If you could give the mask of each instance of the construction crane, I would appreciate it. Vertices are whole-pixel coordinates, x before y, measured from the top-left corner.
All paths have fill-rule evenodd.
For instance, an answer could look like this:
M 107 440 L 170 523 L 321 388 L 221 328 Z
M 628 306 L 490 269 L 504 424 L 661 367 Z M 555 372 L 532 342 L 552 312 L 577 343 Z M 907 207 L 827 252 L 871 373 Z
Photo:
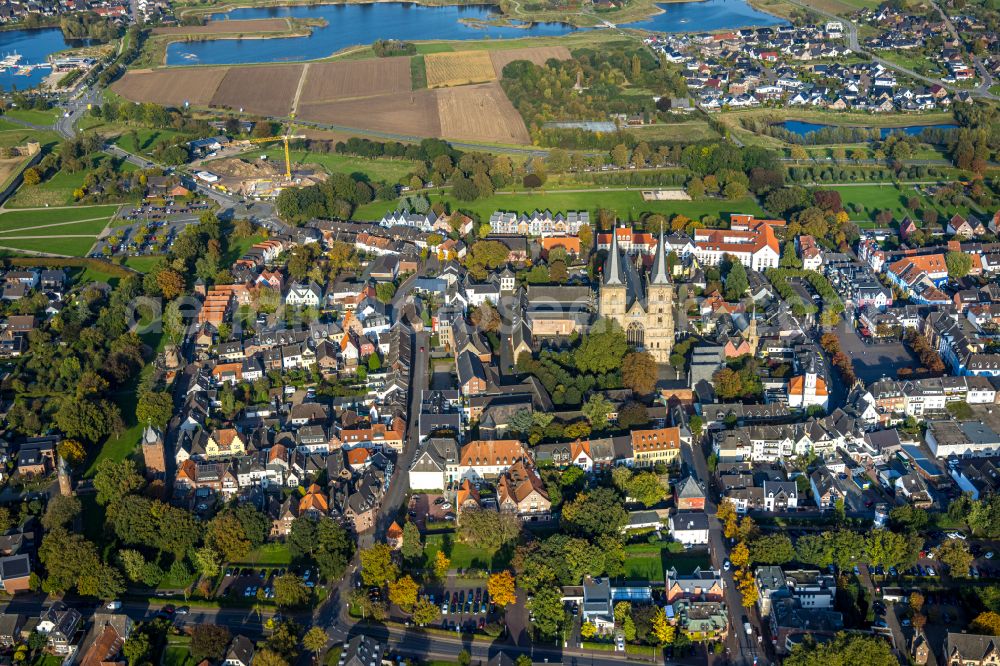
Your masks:
M 291 181 L 292 177 L 289 145 L 289 141 L 295 139 L 302 139 L 307 138 L 303 135 L 298 135 L 286 134 L 279 136 L 246 139 L 249 143 L 256 144 L 267 143 L 277 141 L 282 141 L 284 147 L 285 169 L 286 180 Z

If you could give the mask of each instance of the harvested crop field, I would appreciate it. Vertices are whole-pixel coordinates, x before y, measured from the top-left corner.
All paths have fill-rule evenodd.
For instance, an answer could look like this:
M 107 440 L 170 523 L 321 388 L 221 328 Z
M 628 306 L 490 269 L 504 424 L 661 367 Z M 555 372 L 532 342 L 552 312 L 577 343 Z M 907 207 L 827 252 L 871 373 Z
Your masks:
M 199 35 L 242 34 L 277 32 L 287 32 L 290 28 L 288 20 L 281 18 L 271 19 L 219 20 L 208 21 L 204 26 L 189 26 L 157 27 L 152 30 L 154 35 Z
M 339 101 L 348 98 L 366 97 L 394 93 L 408 93 L 411 89 L 411 77 L 408 56 L 351 61 L 311 63 L 307 72 L 299 101 L 300 105 Z
M 272 116 L 287 116 L 290 112 L 303 68 L 301 64 L 259 67 L 231 68 L 223 79 L 211 100 L 210 106 L 219 108 L 242 109 L 246 112 Z
M 567 60 L 571 58 L 569 50 L 563 46 L 552 46 L 548 47 L 531 47 L 491 51 L 491 58 L 497 79 L 501 78 L 503 69 L 508 64 L 517 60 L 527 60 L 541 66 L 549 59 Z
M 151 102 L 163 105 L 180 106 L 186 101 L 193 106 L 208 106 L 217 90 L 229 71 L 229 67 L 156 70 L 139 70 L 131 71 L 112 85 L 112 91 L 130 100 L 140 102 Z
M 422 90 L 405 93 L 320 103 L 299 104 L 297 116 L 305 120 L 364 129 L 424 137 L 434 137 L 442 135 L 435 91 Z
M 530 143 L 530 137 L 522 119 L 498 84 L 494 83 L 438 90 L 437 94 L 441 133 L 443 138 L 522 144 Z
M 429 88 L 455 86 L 492 81 L 495 79 L 495 73 L 489 53 L 484 51 L 459 51 L 457 52 L 428 54 L 424 57 L 426 66 L 426 76 L 427 84 Z

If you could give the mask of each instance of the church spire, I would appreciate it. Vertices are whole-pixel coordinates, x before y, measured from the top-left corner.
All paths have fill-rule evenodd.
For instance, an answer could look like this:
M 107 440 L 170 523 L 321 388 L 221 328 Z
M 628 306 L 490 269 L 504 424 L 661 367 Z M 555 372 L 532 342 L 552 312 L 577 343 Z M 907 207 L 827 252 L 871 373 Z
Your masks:
M 603 277 L 604 285 L 614 285 L 625 286 L 626 283 L 617 242 L 617 228 L 613 226 L 611 231 L 612 235 L 612 244 L 604 268 L 604 273 Z
M 653 263 L 650 283 L 656 285 L 666 285 L 670 284 L 670 280 L 666 258 L 664 232 L 661 224 L 661 226 L 657 248 Z

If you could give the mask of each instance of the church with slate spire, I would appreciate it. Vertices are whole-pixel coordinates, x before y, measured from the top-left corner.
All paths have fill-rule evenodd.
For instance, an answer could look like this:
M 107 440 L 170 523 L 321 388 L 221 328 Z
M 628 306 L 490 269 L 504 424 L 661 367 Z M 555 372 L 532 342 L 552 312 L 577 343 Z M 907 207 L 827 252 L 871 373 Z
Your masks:
M 644 278 L 640 273 L 640 264 L 634 263 L 619 250 L 617 229 L 612 229 L 612 243 L 604 268 L 599 291 L 599 316 L 617 321 L 625 331 L 629 344 L 639 349 L 650 352 L 658 363 L 668 363 L 675 339 L 674 307 L 675 293 L 666 259 L 664 236 L 661 229 L 652 268 Z

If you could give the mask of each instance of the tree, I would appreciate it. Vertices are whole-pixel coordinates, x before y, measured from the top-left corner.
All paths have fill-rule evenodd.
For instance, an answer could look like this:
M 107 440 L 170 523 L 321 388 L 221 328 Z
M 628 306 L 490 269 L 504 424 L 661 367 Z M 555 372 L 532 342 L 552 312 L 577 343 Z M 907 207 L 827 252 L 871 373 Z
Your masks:
M 754 577 L 752 573 L 746 569 L 739 569 L 735 572 L 734 577 L 739 592 L 740 592 L 742 605 L 746 608 L 750 608 L 754 606 L 758 599 L 758 594 Z
M 222 659 L 231 640 L 231 634 L 228 627 L 211 624 L 195 624 L 191 632 L 190 654 L 193 660 L 198 663 L 204 660 L 217 661 Z
M 396 285 L 391 282 L 380 282 L 376 284 L 376 297 L 381 303 L 390 303 L 396 291 Z
M 597 629 L 596 625 L 588 621 L 589 622 L 584 622 L 581 626 L 580 633 L 581 637 L 585 639 L 590 639 L 597 635 Z
M 76 466 L 82 463 L 86 457 L 86 451 L 83 445 L 77 440 L 67 438 L 60 441 L 57 446 L 57 450 L 60 456 L 71 466 Z
M 969 576 L 969 569 L 974 559 L 965 540 L 957 539 L 949 539 L 945 541 L 934 550 L 935 557 L 941 562 L 949 567 L 950 575 L 954 578 L 963 578 Z
M 594 393 L 582 407 L 581 410 L 590 423 L 592 430 L 602 430 L 606 428 L 608 423 L 608 415 L 614 410 L 614 405 L 602 394 L 598 393 Z
M 651 633 L 651 638 L 657 643 L 661 645 L 665 645 L 673 642 L 675 630 L 673 626 L 669 624 L 666 618 L 664 608 L 657 608 L 656 613 L 653 617 Z
M 406 612 L 410 612 L 416 603 L 419 591 L 418 585 L 409 575 L 405 575 L 394 581 L 389 581 L 388 586 L 388 596 L 390 601 Z
M 795 559 L 795 549 L 789 537 L 784 534 L 770 534 L 754 540 L 749 544 L 749 552 L 750 560 L 756 564 L 767 564 L 780 565 L 790 562 Z
M 457 656 L 457 661 L 460 666 L 470 666 L 471 662 L 471 655 L 467 650 L 463 649 Z
M 558 588 L 550 587 L 544 587 L 537 590 L 528 608 L 535 615 L 534 628 L 542 637 L 556 637 L 565 620 L 565 614 L 560 592 Z
M 653 472 L 648 471 L 634 474 L 629 480 L 626 486 L 626 495 L 647 507 L 655 505 L 666 497 L 666 489 L 660 481 L 659 477 Z
M 193 564 L 200 575 L 207 578 L 213 578 L 218 574 L 220 567 L 219 554 L 213 549 L 206 546 L 193 551 L 191 559 Z
M 906 535 L 886 530 L 873 530 L 867 535 L 865 550 L 868 560 L 871 564 L 880 565 L 887 569 L 893 567 L 898 567 L 907 561 L 909 552 L 909 543 Z
M 422 598 L 417 600 L 413 608 L 412 615 L 413 621 L 419 626 L 424 626 L 436 622 L 442 613 L 440 609 L 436 604 L 431 603 L 429 599 Z
M 500 609 L 517 602 L 514 578 L 510 571 L 505 570 L 490 575 L 488 580 L 487 587 L 491 599 Z
M 93 486 L 97 492 L 96 500 L 99 504 L 106 505 L 114 503 L 123 497 L 143 487 L 144 480 L 137 470 L 135 463 L 129 459 L 118 462 L 108 459 L 104 459 L 99 464 L 93 480 Z
M 364 585 L 369 586 L 380 587 L 397 578 L 399 574 L 398 569 L 392 558 L 392 550 L 385 544 L 374 544 L 373 546 L 360 552 L 361 572 Z
M 738 527 L 738 519 L 735 506 L 729 499 L 723 499 L 717 506 L 717 510 L 716 517 L 723 526 L 724 536 L 727 538 L 735 538 Z
M 973 621 L 970 626 L 970 630 L 976 633 L 996 636 L 1000 636 L 1000 614 L 992 611 L 988 611 L 979 614 Z
M 579 371 L 601 374 L 613 371 L 621 367 L 623 358 L 629 349 L 624 331 L 616 321 L 602 318 L 595 323 L 590 332 L 582 337 L 580 344 L 574 354 L 575 363 Z
M 266 647 L 257 651 L 254 656 L 254 666 L 288 666 L 289 663 L 281 654 L 270 648 Z
M 751 561 L 749 548 L 743 541 L 739 541 L 731 550 L 729 559 L 734 567 L 741 569 L 748 567 Z
M 82 510 L 82 505 L 78 497 L 72 496 L 55 495 L 49 501 L 41 520 L 43 527 L 47 530 L 51 530 L 57 527 L 63 527 L 71 523 Z M 7 511 L 7 518 L 6 522 L 0 519 L 4 533 L 10 526 L 9 508 L 3 506 L 0 511 Z
M 418 563 L 422 561 L 424 549 L 420 532 L 416 525 L 412 521 L 407 521 L 404 526 L 403 531 L 403 542 L 401 552 L 404 561 L 410 564 Z
M 278 577 L 274 579 L 274 600 L 276 605 L 280 607 L 296 607 L 305 606 L 311 598 L 311 590 L 305 584 L 301 578 L 290 572 Z
M 67 436 L 86 440 L 94 444 L 110 434 L 123 432 L 124 428 L 119 408 L 106 400 L 79 399 L 74 396 L 64 396 L 54 416 L 55 425 Z M 115 368 L 120 372 L 116 379 L 124 381 L 131 372 L 130 362 L 122 355 L 112 355 L 105 363 L 115 362 Z
M 725 281 L 726 295 L 727 300 L 734 301 L 739 300 L 749 288 L 748 278 L 743 264 L 737 260 L 734 260 Z
M 648 411 L 643 403 L 635 402 L 629 402 L 619 411 L 618 420 L 618 425 L 623 428 L 628 428 L 647 425 L 650 421 Z
M 313 626 L 307 631 L 302 640 L 304 648 L 308 651 L 313 653 L 314 657 L 318 656 L 319 652 L 325 648 L 330 639 L 328 634 L 320 626 Z
M 251 551 L 251 543 L 245 533 L 242 525 L 236 516 L 231 513 L 224 513 L 218 515 L 210 521 L 206 530 L 205 543 L 219 553 L 228 561 L 234 561 L 246 556 Z
M 41 181 L 41 174 L 38 168 L 34 167 L 29 168 L 24 170 L 22 176 L 24 184 L 30 186 L 38 185 Z
M 505 545 L 516 541 L 521 531 L 522 526 L 520 521 L 516 516 L 487 509 L 470 509 L 463 512 L 461 522 L 458 529 L 458 537 L 463 542 L 489 551 L 495 552 Z
M 125 642 L 122 647 L 122 651 L 129 664 L 140 664 L 144 662 L 149 654 L 151 649 L 149 637 L 145 631 L 134 631 Z
M 972 267 L 972 259 L 970 255 L 956 251 L 952 251 L 945 254 L 945 259 L 949 277 L 955 279 L 959 279 L 968 275 Z
M 598 488 L 581 494 L 572 501 L 564 505 L 561 518 L 563 527 L 574 533 L 592 537 L 600 535 L 619 534 L 627 519 L 627 514 L 617 494 L 611 488 Z
M 898 666 L 899 661 L 892 653 L 888 643 L 880 637 L 872 637 L 857 633 L 840 633 L 831 641 L 817 643 L 813 641 L 805 641 L 793 647 L 791 653 L 783 662 L 784 666 L 856 666 L 862 664 L 866 666 Z
M 183 293 L 185 288 L 185 281 L 183 275 L 177 271 L 170 268 L 165 268 L 156 273 L 156 284 L 165 299 L 172 300 Z
M 442 580 L 446 579 L 450 568 L 451 562 L 449 558 L 445 555 L 443 551 L 438 550 L 435 557 L 434 569 L 436 577 Z
M 622 381 L 625 387 L 631 389 L 639 395 L 646 395 L 652 393 L 655 387 L 658 376 L 656 361 L 650 352 L 632 352 L 625 355 L 622 366 Z
M 139 395 L 135 413 L 137 421 L 141 424 L 150 424 L 159 429 L 165 428 L 173 414 L 174 407 L 172 395 L 166 391 L 143 391 Z

